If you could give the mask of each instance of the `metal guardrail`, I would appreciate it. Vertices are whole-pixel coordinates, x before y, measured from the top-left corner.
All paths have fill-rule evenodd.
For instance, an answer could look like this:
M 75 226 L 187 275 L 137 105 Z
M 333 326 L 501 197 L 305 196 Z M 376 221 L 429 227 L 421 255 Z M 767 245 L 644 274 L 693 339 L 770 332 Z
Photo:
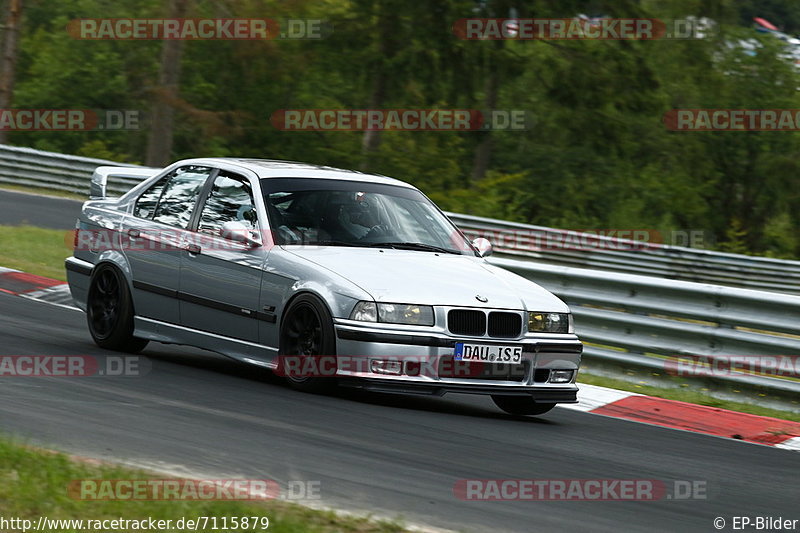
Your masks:
M 535 281 L 568 302 L 574 314 L 577 332 L 586 344 L 584 355 L 589 361 L 600 361 L 624 368 L 636 368 L 664 372 L 682 356 L 703 356 L 712 362 L 725 356 L 746 355 L 800 355 L 800 296 L 766 291 L 800 292 L 800 262 L 730 254 L 672 246 L 642 247 L 641 243 L 587 234 L 584 239 L 597 245 L 588 249 L 571 249 L 557 244 L 564 241 L 562 230 L 452 213 L 447 214 L 468 236 L 486 236 L 495 242 L 496 253 L 489 261 Z M 0 145 L 0 182 L 88 194 L 91 175 L 98 166 L 130 166 L 111 161 L 58 154 L 31 149 Z M 792 395 L 800 394 L 800 381 L 735 372 L 712 379 L 743 387 Z M 110 177 L 108 191 L 120 195 L 140 181 L 135 178 Z M 721 285 L 735 285 L 761 289 L 755 290 Z M 547 241 L 546 247 L 536 245 Z
M 447 215 L 466 233 L 472 237 L 484 236 L 494 243 L 496 253 L 511 257 L 534 260 L 546 263 L 683 280 L 749 288 L 795 294 L 800 294 L 800 262 L 717 252 L 684 247 L 656 245 L 583 233 L 569 235 L 579 238 L 582 245 L 576 248 L 566 239 L 564 230 L 453 213 Z M 85 194 L 89 193 L 89 178 L 98 166 L 137 166 L 110 161 L 48 152 L 27 148 L 0 145 L 0 182 Z M 107 192 L 121 195 L 137 183 L 138 179 L 110 176 Z
M 493 243 L 495 252 L 510 257 L 535 260 L 544 263 L 635 274 L 795 294 L 800 294 L 800 261 L 794 261 L 719 252 L 700 249 L 643 242 L 505 221 L 447 212 L 453 222 L 472 238 L 485 237 Z
M 728 362 L 730 356 L 788 356 L 795 369 L 800 365 L 800 296 L 690 282 L 661 279 L 645 276 L 540 264 L 534 262 L 492 257 L 490 262 L 536 282 L 563 299 L 574 313 L 576 332 L 586 344 L 584 357 L 614 363 L 622 367 L 641 368 L 691 377 L 693 369 L 704 375 L 703 363 Z M 726 382 L 747 387 L 800 395 L 800 381 L 734 371 L 708 376 L 714 381 Z
M 0 183 L 4 183 L 46 189 L 51 189 L 88 195 L 91 175 L 97 167 L 106 165 L 132 167 L 138 166 L 105 160 L 54 153 L 28 148 L 0 145 Z M 109 180 L 108 191 L 115 194 L 123 194 L 141 180 L 118 177 L 113 177 Z

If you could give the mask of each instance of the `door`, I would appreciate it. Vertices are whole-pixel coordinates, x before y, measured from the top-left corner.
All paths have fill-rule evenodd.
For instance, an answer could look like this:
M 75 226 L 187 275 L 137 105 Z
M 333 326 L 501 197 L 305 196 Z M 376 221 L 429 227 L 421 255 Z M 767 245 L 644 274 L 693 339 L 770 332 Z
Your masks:
M 130 266 L 133 285 L 132 294 L 136 315 L 176 324 L 180 323 L 177 293 L 179 286 L 180 262 L 181 255 L 180 247 L 201 191 L 212 172 L 211 167 L 185 166 L 176 169 L 160 179 L 139 196 L 134 206 L 132 214 L 123 219 L 121 229 L 122 249 Z
M 222 237 L 222 226 L 227 222 L 239 222 L 254 236 L 259 236 L 263 227 L 258 217 L 252 184 L 246 177 L 221 169 L 208 188 L 194 224 L 198 231 L 187 235 L 187 241 L 181 254 L 180 311 L 183 325 L 190 328 L 252 342 L 258 342 L 258 322 L 263 316 L 259 308 L 259 299 L 262 271 L 269 250 L 263 246 L 257 246 Z

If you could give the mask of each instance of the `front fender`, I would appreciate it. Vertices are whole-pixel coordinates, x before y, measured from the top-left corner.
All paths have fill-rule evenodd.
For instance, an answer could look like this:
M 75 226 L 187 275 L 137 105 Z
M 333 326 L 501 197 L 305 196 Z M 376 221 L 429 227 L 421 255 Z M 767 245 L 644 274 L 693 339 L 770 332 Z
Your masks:
M 271 252 L 264 275 L 273 279 L 282 279 L 287 289 L 283 299 L 283 308 L 276 311 L 282 314 L 283 310 L 290 299 L 302 292 L 308 292 L 316 295 L 325 302 L 334 318 L 344 318 L 348 317 L 356 303 L 361 300 L 373 300 L 372 296 L 366 291 L 346 278 L 331 270 L 276 246 Z
M 295 297 L 300 294 L 305 293 L 313 294 L 322 300 L 327 306 L 333 318 L 347 318 L 350 314 L 357 302 L 363 300 L 373 300 L 367 293 L 360 294 L 351 292 L 349 293 L 338 291 L 329 284 L 313 281 L 298 282 L 292 285 L 289 298 L 287 304 Z

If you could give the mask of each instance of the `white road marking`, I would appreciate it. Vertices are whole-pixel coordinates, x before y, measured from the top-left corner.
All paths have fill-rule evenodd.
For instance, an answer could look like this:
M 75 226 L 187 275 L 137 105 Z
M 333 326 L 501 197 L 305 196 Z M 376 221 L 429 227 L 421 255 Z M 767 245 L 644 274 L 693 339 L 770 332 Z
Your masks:
M 84 312 L 78 308 L 73 305 L 69 305 L 40 299 L 26 294 L 19 294 L 16 296 L 20 296 L 30 300 L 39 302 L 75 311 Z
M 793 437 L 781 443 L 775 445 L 776 449 L 777 448 L 785 449 L 795 451 L 800 451 L 800 437 Z
M 587 412 L 628 397 L 639 395 L 636 393 L 612 389 L 604 387 L 578 383 L 579 388 L 578 397 L 579 403 L 575 404 L 559 404 L 559 407 L 575 410 Z

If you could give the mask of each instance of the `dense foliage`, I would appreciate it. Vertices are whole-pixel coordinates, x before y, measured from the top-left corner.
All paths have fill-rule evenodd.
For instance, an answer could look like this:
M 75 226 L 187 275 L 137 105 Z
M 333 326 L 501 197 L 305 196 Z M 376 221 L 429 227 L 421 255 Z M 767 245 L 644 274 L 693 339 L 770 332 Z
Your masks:
M 673 132 L 666 129 L 661 117 L 671 108 L 800 108 L 798 72 L 780 56 L 780 41 L 751 29 L 751 16 L 765 16 L 787 31 L 800 31 L 800 5 L 792 0 L 701 1 L 683 0 L 558 1 L 390 0 L 196 0 L 189 4 L 189 16 L 229 17 L 320 18 L 331 21 L 334 31 L 322 40 L 184 42 L 175 118 L 173 159 L 202 155 L 270 157 L 365 169 L 413 182 L 449 210 L 565 228 L 659 229 L 666 236 L 677 230 L 702 230 L 717 249 L 791 257 L 800 257 L 799 141 L 796 132 Z M 150 109 L 154 100 L 163 96 L 158 85 L 161 41 L 81 41 L 64 31 L 69 20 L 81 17 L 166 17 L 171 9 L 167 0 L 26 0 L 13 105 L 18 108 Z M 523 132 L 385 132 L 367 149 L 361 132 L 283 132 L 268 121 L 274 110 L 306 108 L 486 108 L 494 89 L 497 109 L 521 109 L 533 114 L 536 123 Z M 645 41 L 463 41 L 452 35 L 453 20 L 473 16 L 506 16 L 512 4 L 522 17 L 570 17 L 580 13 L 625 17 L 683 18 L 690 15 L 710 17 L 719 23 L 718 30 L 706 39 Z M 149 133 L 147 127 L 135 132 L 12 133 L 9 142 L 49 150 L 144 163 Z M 748 55 L 734 43 L 752 37 L 762 42 L 756 56 Z M 488 172 L 475 172 L 476 153 L 489 147 Z

